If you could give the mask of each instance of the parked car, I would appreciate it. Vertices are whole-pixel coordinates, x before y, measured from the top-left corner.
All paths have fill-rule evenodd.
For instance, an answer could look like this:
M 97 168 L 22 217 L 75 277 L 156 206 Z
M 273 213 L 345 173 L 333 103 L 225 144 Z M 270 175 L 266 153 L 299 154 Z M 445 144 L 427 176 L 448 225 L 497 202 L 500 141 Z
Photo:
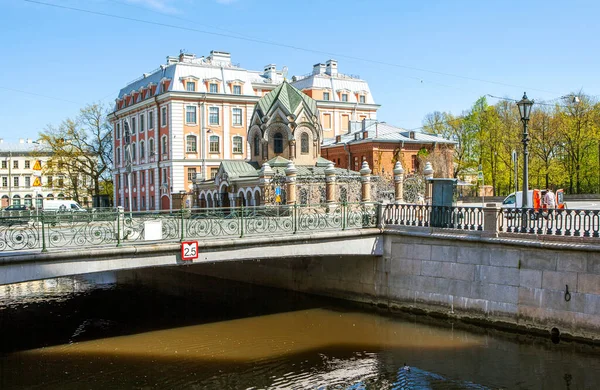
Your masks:
M 10 205 L 3 209 L 3 211 L 26 211 L 30 210 L 30 207 L 26 205 Z

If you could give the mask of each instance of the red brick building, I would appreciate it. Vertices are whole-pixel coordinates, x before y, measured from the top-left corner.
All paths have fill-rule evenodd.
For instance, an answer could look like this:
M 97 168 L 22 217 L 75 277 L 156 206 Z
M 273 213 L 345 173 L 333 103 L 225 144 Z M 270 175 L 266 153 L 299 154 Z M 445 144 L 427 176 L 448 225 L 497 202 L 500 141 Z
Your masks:
M 321 155 L 326 159 L 334 162 L 338 168 L 360 171 L 362 161 L 366 160 L 375 175 L 390 176 L 396 161 L 401 161 L 406 174 L 415 173 L 422 169 L 420 165 L 424 161 L 431 161 L 434 166 L 436 177 L 452 177 L 453 167 L 453 153 L 456 142 L 439 136 L 416 131 L 411 131 L 396 127 L 383 122 L 379 122 L 372 120 L 364 120 L 360 122 L 351 122 L 351 129 L 347 134 L 339 135 L 334 138 L 325 139 L 322 145 Z

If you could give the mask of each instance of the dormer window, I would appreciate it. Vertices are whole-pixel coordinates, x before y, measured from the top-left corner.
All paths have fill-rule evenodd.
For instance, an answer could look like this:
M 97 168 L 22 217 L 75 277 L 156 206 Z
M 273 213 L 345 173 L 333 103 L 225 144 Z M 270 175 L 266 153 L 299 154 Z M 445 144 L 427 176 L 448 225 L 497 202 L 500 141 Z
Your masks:
M 364 95 L 360 95 L 359 98 L 359 102 L 362 103 L 366 103 L 366 97 Z
M 210 83 L 209 86 L 209 92 L 212 93 L 219 93 L 218 84 L 214 83 Z
M 241 95 L 241 85 L 233 85 L 232 91 L 234 95 Z
M 323 100 L 328 101 L 330 100 L 330 93 L 328 92 L 323 92 Z
M 342 95 L 341 93 L 341 101 L 344 102 L 348 102 L 348 95 L 347 93 L 343 93 Z
M 191 92 L 195 92 L 196 90 L 196 83 L 193 81 L 187 81 L 186 84 L 186 91 Z

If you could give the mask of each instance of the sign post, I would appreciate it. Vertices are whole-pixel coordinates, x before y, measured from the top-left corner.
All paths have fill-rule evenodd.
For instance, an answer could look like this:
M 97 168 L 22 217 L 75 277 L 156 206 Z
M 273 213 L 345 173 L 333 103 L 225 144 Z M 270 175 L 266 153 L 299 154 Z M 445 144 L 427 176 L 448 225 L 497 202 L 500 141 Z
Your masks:
M 184 261 L 191 261 L 198 258 L 198 242 L 196 241 L 183 241 L 185 242 L 181 242 L 181 260 Z

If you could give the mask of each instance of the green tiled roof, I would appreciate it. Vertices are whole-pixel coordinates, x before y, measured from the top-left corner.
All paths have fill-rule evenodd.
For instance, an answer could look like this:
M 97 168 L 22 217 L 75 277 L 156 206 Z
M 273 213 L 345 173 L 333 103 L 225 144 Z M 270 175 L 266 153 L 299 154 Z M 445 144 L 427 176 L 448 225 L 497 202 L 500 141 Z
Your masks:
M 316 105 L 316 101 L 285 81 L 258 101 L 258 105 L 263 114 L 266 114 L 277 100 L 282 106 L 286 108 L 289 113 L 294 113 L 298 107 L 303 101 L 311 112 L 312 113 L 316 113 L 317 109 Z
M 221 163 L 224 173 L 225 171 L 230 178 L 249 177 L 258 177 L 258 173 L 255 167 L 248 163 L 244 161 L 224 161 Z
M 284 158 L 280 156 L 276 156 L 278 157 L 272 158 L 273 159 L 267 161 L 267 162 L 272 168 L 277 167 L 287 167 L 287 165 L 290 160 Z

